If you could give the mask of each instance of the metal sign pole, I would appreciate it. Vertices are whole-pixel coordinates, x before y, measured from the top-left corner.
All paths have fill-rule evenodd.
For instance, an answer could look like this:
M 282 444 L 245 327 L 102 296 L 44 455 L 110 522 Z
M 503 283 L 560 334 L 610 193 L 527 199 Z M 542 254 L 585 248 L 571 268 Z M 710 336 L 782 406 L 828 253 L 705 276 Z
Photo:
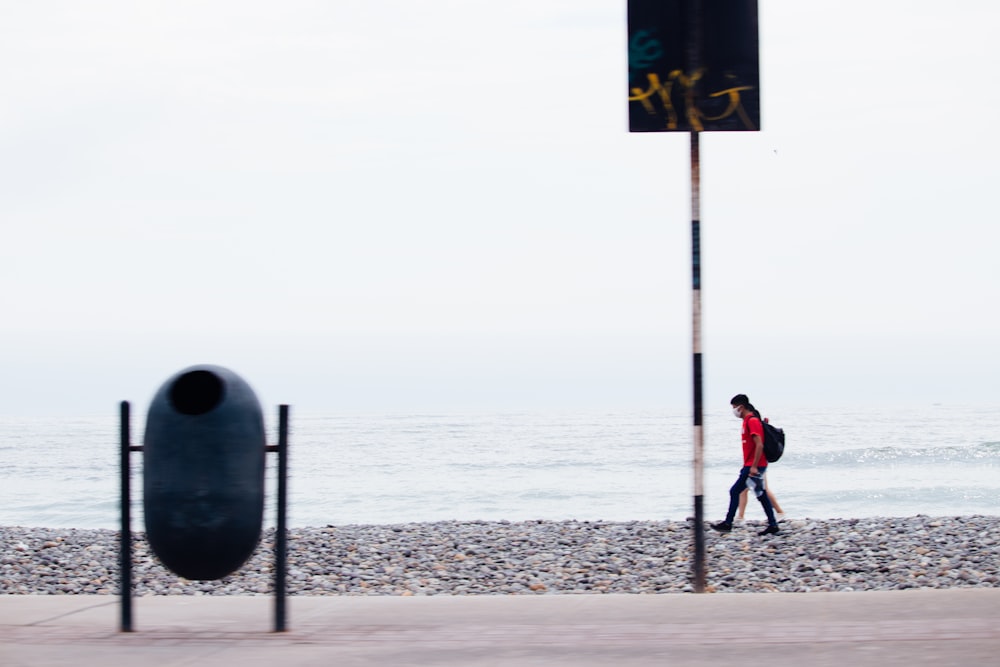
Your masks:
M 758 20 L 758 0 L 734 0 L 725 3 L 700 0 L 628 0 L 629 132 L 686 132 L 690 133 L 692 264 L 692 305 L 694 484 L 694 590 L 704 593 L 706 574 L 703 500 L 704 456 L 702 349 L 701 333 L 702 321 L 700 225 L 700 133 L 707 131 L 758 131 L 760 127 Z
M 700 125 L 697 108 L 688 108 L 692 118 L 690 137 L 691 198 L 692 282 L 693 428 L 694 450 L 693 458 L 694 480 L 694 590 L 698 593 L 704 593 L 706 582 L 704 521 L 703 497 L 704 471 L 703 385 L 702 370 L 701 314 L 700 181 Z M 701 77 L 702 20 L 702 4 L 700 0 L 691 0 L 689 7 L 688 56 L 689 75 L 694 86 Z
M 703 498 L 704 494 L 704 446 L 701 323 L 701 275 L 700 226 L 700 159 L 699 132 L 690 132 L 691 188 L 692 214 L 691 226 L 692 248 L 692 320 L 693 384 L 693 427 L 694 449 L 693 465 L 694 477 L 694 590 L 698 593 L 704 592 L 706 582 L 704 520 Z

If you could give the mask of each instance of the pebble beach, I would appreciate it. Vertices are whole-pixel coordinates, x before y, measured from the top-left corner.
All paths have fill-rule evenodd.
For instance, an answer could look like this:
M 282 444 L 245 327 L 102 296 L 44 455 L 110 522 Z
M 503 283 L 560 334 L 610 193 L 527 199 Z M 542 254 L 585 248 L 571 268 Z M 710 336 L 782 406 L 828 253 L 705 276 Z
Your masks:
M 492 521 L 298 527 L 288 531 L 287 594 L 301 596 L 371 595 L 398 596 L 441 595 L 644 594 L 692 592 L 693 524 L 681 521 Z M 725 535 L 705 530 L 708 592 L 725 593 L 894 590 L 919 588 L 1000 587 L 1000 517 L 995 516 L 915 517 L 784 521 L 777 536 L 757 536 L 764 523 L 749 521 Z M 114 530 L 0 527 L 0 595 L 118 595 L 118 533 Z M 166 570 L 151 553 L 142 533 L 133 533 L 133 595 L 271 595 L 274 588 L 273 530 L 266 530 L 252 558 L 239 571 L 216 581 L 187 581 Z

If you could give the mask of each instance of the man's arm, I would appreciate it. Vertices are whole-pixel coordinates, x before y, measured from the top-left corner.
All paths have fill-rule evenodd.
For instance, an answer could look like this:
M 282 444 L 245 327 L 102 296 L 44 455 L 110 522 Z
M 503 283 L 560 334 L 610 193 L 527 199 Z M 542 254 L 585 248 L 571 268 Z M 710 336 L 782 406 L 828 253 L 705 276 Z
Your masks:
M 753 464 L 750 468 L 750 475 L 756 475 L 759 473 L 759 469 L 757 468 L 756 463 L 760 458 L 763 453 L 763 440 L 760 435 L 753 433 L 751 437 L 755 445 L 754 455 L 752 461 Z

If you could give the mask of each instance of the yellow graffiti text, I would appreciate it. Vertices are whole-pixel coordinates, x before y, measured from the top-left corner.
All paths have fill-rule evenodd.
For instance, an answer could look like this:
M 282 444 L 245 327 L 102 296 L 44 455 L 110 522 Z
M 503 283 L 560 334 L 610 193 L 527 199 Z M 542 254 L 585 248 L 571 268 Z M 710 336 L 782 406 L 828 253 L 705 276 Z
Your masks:
M 704 130 L 704 122 L 714 122 L 737 116 L 747 130 L 757 130 L 742 104 L 741 93 L 754 88 L 750 86 L 736 86 L 709 93 L 710 98 L 728 97 L 728 106 L 718 115 L 709 116 L 699 108 L 695 96 L 695 86 L 703 78 L 704 70 L 699 70 L 689 75 L 680 70 L 674 70 L 669 73 L 666 81 L 662 81 L 657 73 L 647 73 L 648 88 L 634 87 L 630 89 L 629 102 L 640 102 L 649 115 L 664 116 L 665 130 L 677 130 L 680 114 L 673 102 L 673 93 L 679 89 L 683 99 L 683 114 L 691 130 L 699 132 Z M 657 109 L 656 100 L 660 103 L 661 109 Z

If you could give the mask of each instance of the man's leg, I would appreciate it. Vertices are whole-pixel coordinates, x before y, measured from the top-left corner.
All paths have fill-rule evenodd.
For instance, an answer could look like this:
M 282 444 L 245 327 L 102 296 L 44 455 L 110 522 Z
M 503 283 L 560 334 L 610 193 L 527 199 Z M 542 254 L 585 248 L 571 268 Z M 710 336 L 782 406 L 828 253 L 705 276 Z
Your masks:
M 767 493 L 764 478 L 764 473 L 762 472 L 756 477 L 749 477 L 747 483 L 747 487 L 754 492 L 757 498 L 763 507 L 768 521 L 768 529 L 763 534 L 770 534 L 777 531 L 777 523 L 773 507 Z
M 739 502 L 740 495 L 746 488 L 746 480 L 749 473 L 749 468 L 745 467 L 741 469 L 739 478 L 730 489 L 730 502 L 726 517 L 723 521 L 715 524 L 711 524 L 712 528 L 720 532 L 729 532 L 732 528 L 732 524 Z
M 730 502 L 725 521 L 727 523 L 732 524 L 738 508 L 741 493 L 747 489 L 747 479 L 749 475 L 749 467 L 743 467 L 737 480 L 730 489 Z

